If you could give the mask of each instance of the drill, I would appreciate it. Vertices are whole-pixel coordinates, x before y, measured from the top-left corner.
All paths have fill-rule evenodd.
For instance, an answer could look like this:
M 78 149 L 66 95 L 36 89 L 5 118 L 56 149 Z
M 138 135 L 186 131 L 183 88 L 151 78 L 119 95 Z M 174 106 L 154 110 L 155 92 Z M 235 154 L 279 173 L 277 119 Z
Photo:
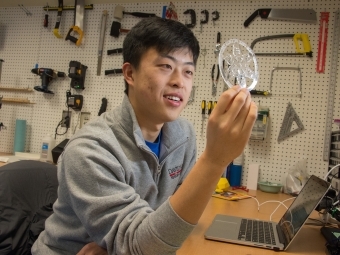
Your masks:
M 42 92 L 50 94 L 54 94 L 52 91 L 48 90 L 48 86 L 50 82 L 51 82 L 53 78 L 61 77 L 65 77 L 66 76 L 64 72 L 59 72 L 49 68 L 35 68 L 31 70 L 31 72 L 37 75 L 39 75 L 42 81 L 42 85 L 40 86 L 35 86 L 34 89 L 40 92 Z

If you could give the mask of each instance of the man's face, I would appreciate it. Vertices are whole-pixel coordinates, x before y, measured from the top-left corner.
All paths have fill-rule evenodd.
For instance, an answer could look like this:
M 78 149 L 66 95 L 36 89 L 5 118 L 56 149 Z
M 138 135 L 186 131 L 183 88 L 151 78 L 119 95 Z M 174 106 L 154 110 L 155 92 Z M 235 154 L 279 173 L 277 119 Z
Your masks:
M 129 99 L 134 109 L 139 123 L 141 124 L 149 123 L 146 125 L 157 125 L 177 119 L 183 109 L 187 103 L 191 92 L 193 81 L 193 75 L 195 69 L 191 52 L 186 48 L 177 50 L 168 54 L 164 55 L 151 48 L 142 55 L 138 69 L 131 67 L 131 79 L 127 80 L 129 84 Z

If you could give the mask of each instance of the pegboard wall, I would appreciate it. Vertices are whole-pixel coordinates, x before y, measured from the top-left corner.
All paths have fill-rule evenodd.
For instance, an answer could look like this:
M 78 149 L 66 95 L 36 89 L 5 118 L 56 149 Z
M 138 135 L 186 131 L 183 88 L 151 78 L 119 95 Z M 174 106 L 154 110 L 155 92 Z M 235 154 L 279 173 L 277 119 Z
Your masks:
M 301 159 L 307 159 L 307 172 L 323 177 L 329 164 L 322 159 L 326 119 L 328 89 L 331 53 L 340 49 L 331 49 L 334 15 L 340 6 L 339 0 L 314 1 L 303 0 L 299 1 L 287 0 L 284 1 L 220 1 L 174 2 L 180 22 L 189 23 L 191 17 L 182 13 L 188 9 L 194 9 L 197 16 L 197 25 L 192 29 L 200 42 L 201 50 L 206 49 L 206 56 L 200 55 L 194 79 L 195 93 L 194 101 L 186 107 L 182 115 L 194 124 L 197 136 L 198 156 L 203 152 L 205 145 L 205 131 L 201 137 L 202 118 L 201 113 L 201 100 L 216 101 L 223 91 L 224 83 L 221 77 L 218 84 L 217 96 L 212 96 L 211 70 L 213 65 L 218 63 L 214 53 L 216 43 L 217 33 L 221 32 L 221 43 L 233 38 L 239 39 L 250 45 L 254 39 L 265 36 L 283 34 L 308 33 L 314 57 L 298 56 L 257 56 L 260 76 L 256 90 L 268 90 L 272 69 L 276 67 L 297 67 L 301 69 L 302 77 L 302 97 L 298 96 L 299 77 L 296 71 L 277 71 L 273 77 L 273 95 L 266 97 L 253 95 L 253 101 L 270 109 L 270 123 L 266 140 L 258 141 L 250 140 L 244 152 L 245 156 L 242 183 L 246 184 L 249 163 L 260 163 L 260 179 L 264 181 L 283 182 L 287 172 Z M 85 35 L 81 46 L 77 47 L 74 43 L 57 38 L 52 34 L 57 17 L 57 11 L 49 11 L 49 27 L 43 28 L 44 7 L 26 7 L 33 15 L 26 15 L 20 7 L 0 8 L 0 58 L 5 61 L 2 66 L 1 86 L 23 88 L 41 85 L 39 76 L 32 74 L 31 70 L 37 63 L 39 67 L 51 68 L 68 74 L 69 61 L 74 60 L 80 62 L 88 67 L 85 82 L 85 90 L 81 91 L 72 90 L 72 94 L 82 94 L 84 98 L 83 112 L 91 112 L 91 118 L 97 117 L 103 96 L 108 99 L 108 111 L 121 104 L 124 93 L 124 82 L 121 75 L 104 75 L 104 70 L 122 67 L 122 55 L 106 55 L 107 50 L 121 47 L 125 36 L 122 32 L 118 38 L 110 37 L 110 29 L 116 4 L 95 4 L 93 10 L 85 10 L 84 25 Z M 55 95 L 46 94 L 35 91 L 27 92 L 0 91 L 0 97 L 25 98 L 36 104 L 17 104 L 3 103 L 0 113 L 0 121 L 8 128 L 0 130 L 0 152 L 13 152 L 15 125 L 15 119 L 27 119 L 26 152 L 39 153 L 43 137 L 48 133 L 53 134 L 62 116 L 62 111 L 66 109 L 66 92 L 70 87 L 70 77 L 54 79 L 48 87 Z M 291 8 L 300 9 L 313 8 L 317 13 L 318 23 L 311 24 L 272 20 L 265 20 L 258 17 L 246 28 L 242 24 L 258 8 Z M 326 64 L 325 74 L 316 73 L 316 67 L 320 12 L 330 12 Z M 305 130 L 279 143 L 277 139 L 286 109 L 289 101 L 293 106 L 304 126 Z M 292 39 L 267 40 L 256 45 L 254 52 L 295 52 L 295 47 Z M 108 10 L 101 75 L 97 76 L 97 58 L 102 12 Z M 135 11 L 151 13 L 161 16 L 164 3 L 129 3 L 124 5 L 126 11 Z M 63 11 L 60 27 L 60 33 L 64 38 L 74 21 L 74 11 Z M 57 137 L 57 144 L 66 138 L 70 138 L 79 128 L 79 114 L 72 110 L 71 127 L 65 135 Z M 141 19 L 126 14 L 121 22 L 122 28 L 129 29 Z M 339 117 L 340 113 L 339 106 L 340 88 L 338 80 L 335 93 L 334 116 Z M 204 18 L 202 10 L 206 10 L 210 13 L 208 23 L 204 24 L 201 31 L 199 21 Z M 215 9 L 219 11 L 220 19 L 212 23 L 212 13 Z M 64 128 L 59 128 L 58 133 L 66 132 Z M 207 122 L 205 119 L 204 130 Z

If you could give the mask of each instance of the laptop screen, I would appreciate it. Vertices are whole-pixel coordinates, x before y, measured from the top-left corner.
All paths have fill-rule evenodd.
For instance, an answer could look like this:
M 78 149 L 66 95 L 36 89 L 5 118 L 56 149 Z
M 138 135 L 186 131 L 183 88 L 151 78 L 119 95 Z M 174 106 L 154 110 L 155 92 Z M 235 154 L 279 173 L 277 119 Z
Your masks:
M 313 211 L 319 203 L 327 191 L 330 185 L 329 183 L 313 175 L 312 175 L 308 180 L 296 198 L 278 223 L 287 241 L 287 244 L 289 244 Z

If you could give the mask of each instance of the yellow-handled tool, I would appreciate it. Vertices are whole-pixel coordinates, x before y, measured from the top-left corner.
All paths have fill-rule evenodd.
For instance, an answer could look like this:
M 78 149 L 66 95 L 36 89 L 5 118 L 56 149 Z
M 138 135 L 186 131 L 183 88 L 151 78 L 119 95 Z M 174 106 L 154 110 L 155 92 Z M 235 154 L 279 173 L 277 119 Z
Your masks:
M 84 26 L 83 25 L 85 5 L 85 0 L 75 0 L 75 14 L 74 12 L 75 21 L 74 26 L 71 27 L 65 39 L 65 40 L 69 40 L 76 44 L 76 46 L 80 46 L 80 43 L 81 45 L 84 34 L 83 28 Z M 79 37 L 77 38 L 71 35 L 71 32 L 75 32 L 78 33 Z
M 206 106 L 206 101 L 204 100 L 202 100 L 201 105 L 202 122 L 201 133 L 201 137 L 203 137 L 204 123 L 205 118 Z
M 76 46 L 80 46 L 81 43 L 83 38 L 84 33 L 83 32 L 78 26 L 72 26 L 69 31 L 65 39 L 65 40 L 69 40 L 76 44 Z M 77 38 L 73 36 L 71 36 L 71 32 L 75 32 L 78 33 L 79 37 Z
M 59 34 L 59 28 L 61 20 L 63 8 L 63 0 L 58 0 L 58 6 L 57 21 L 55 25 L 55 27 L 53 31 L 54 35 L 58 38 L 61 38 L 64 37 Z
M 208 115 L 210 116 L 211 113 L 213 108 L 212 109 L 213 105 L 213 102 L 211 101 L 208 102 L 208 108 L 207 106 L 208 110 Z
M 262 37 L 256 39 L 251 43 L 250 48 L 253 49 L 256 43 L 260 41 L 275 39 L 286 38 L 292 38 L 294 42 L 296 50 L 296 52 L 294 53 L 255 53 L 256 56 L 267 55 L 265 56 L 276 55 L 300 55 L 305 56 L 312 57 L 312 52 L 308 34 L 282 34 L 278 35 L 274 35 Z M 302 50 L 299 46 L 299 41 L 302 41 L 302 44 L 304 48 Z
M 309 39 L 308 34 L 296 34 L 293 36 L 294 44 L 295 42 L 296 52 L 300 53 L 304 53 L 311 52 L 311 47 Z M 299 41 L 302 41 L 303 45 L 303 49 L 300 49 L 299 45 Z

